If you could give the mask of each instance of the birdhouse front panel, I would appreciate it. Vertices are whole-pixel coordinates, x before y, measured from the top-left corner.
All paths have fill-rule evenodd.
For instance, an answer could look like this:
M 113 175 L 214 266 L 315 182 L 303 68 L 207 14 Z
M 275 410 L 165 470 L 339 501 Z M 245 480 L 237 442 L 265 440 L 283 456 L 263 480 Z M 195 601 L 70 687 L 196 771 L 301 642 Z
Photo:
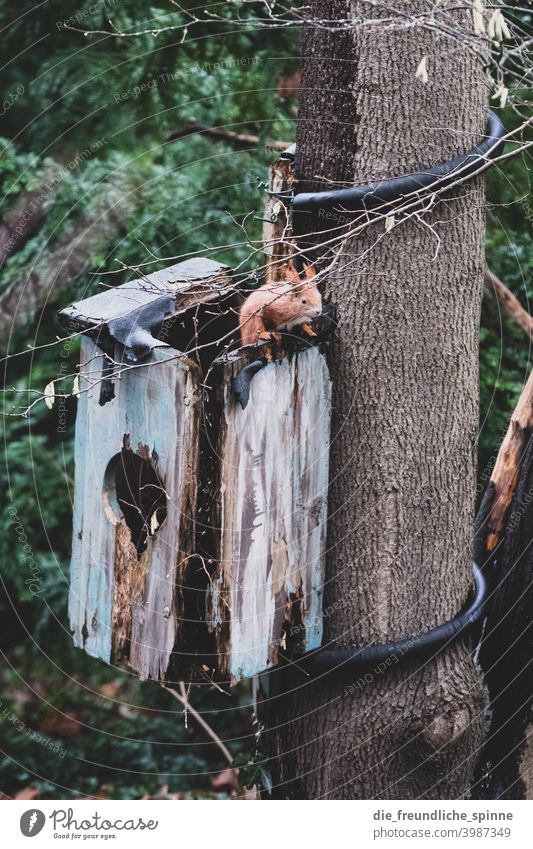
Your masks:
M 101 350 L 88 338 L 82 340 L 76 442 L 74 525 L 69 612 L 75 644 L 109 663 L 127 663 L 143 678 L 164 679 L 181 626 L 183 576 L 188 558 L 194 549 L 194 518 L 198 475 L 199 367 L 170 347 L 154 347 L 148 360 L 135 367 L 117 363 L 113 399 L 100 405 L 100 377 L 109 364 Z
M 69 614 L 75 644 L 97 659 L 126 666 L 145 680 L 216 680 L 229 683 L 254 675 L 276 664 L 284 647 L 308 650 L 319 647 L 322 635 L 322 594 L 324 579 L 331 386 L 326 360 L 319 343 L 294 336 L 281 345 L 268 343 L 238 348 L 240 296 L 226 267 L 209 260 L 192 259 L 70 305 L 60 314 L 69 331 L 83 330 L 76 433 L 74 523 Z
M 249 360 L 237 354 L 222 365 L 221 382 L 222 417 L 219 428 L 218 449 L 220 461 L 219 513 L 220 531 L 216 557 L 217 569 L 209 588 L 208 623 L 216 637 L 220 671 L 234 679 L 249 677 L 277 663 L 279 649 L 291 644 L 308 650 L 319 647 L 322 637 L 322 601 L 325 559 L 331 395 L 331 384 L 325 357 L 317 347 L 309 347 L 270 362 L 252 378 L 248 402 L 243 410 L 232 389 L 234 379 Z

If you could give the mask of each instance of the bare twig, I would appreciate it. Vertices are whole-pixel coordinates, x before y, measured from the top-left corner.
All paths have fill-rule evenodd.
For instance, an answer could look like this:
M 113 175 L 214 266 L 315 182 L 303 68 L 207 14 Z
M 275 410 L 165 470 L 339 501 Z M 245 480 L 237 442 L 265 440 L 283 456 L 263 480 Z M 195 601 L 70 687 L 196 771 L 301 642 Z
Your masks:
M 195 121 L 191 121 L 183 128 L 173 133 L 168 137 L 167 141 L 174 141 L 192 135 L 202 135 L 215 140 L 220 140 L 228 142 L 234 147 L 238 149 L 253 149 L 259 146 L 260 140 L 259 136 L 239 133 L 218 127 L 210 127 Z
M 485 271 L 484 281 L 486 289 L 495 296 L 499 303 L 507 314 L 524 330 L 531 340 L 533 340 L 533 317 L 522 306 L 517 298 L 501 280 L 487 267 Z
M 202 716 L 191 704 L 188 698 L 188 695 L 183 684 L 181 682 L 180 687 L 181 692 L 177 692 L 175 689 L 168 687 L 163 684 L 161 686 L 175 697 L 184 707 L 184 711 L 192 716 L 214 742 L 222 753 L 230 766 L 233 761 L 233 757 L 231 753 L 224 743 Z

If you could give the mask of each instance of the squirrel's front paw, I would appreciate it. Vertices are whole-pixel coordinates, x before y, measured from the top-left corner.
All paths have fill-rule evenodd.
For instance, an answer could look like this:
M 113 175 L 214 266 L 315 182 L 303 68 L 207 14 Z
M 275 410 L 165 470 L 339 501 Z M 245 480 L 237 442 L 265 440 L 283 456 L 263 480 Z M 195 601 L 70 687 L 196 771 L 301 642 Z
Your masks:
M 316 337 L 318 333 L 316 333 L 308 322 L 304 322 L 300 327 L 301 331 L 307 335 L 312 337 Z
M 281 342 L 281 333 L 276 333 L 272 330 L 268 330 L 263 333 L 259 333 L 259 342 L 275 342 L 278 346 Z

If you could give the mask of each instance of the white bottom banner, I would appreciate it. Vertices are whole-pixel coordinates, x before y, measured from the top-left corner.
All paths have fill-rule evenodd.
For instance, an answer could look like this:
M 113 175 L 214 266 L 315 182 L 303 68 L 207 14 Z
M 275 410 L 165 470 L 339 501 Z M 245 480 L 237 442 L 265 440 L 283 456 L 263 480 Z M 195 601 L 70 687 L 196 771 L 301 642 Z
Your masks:
M 0 808 L 2 822 L 1 843 L 6 849 L 31 845 L 35 847 L 59 846 L 64 843 L 144 847 L 163 840 L 170 846 L 203 846 L 209 843 L 219 849 L 247 849 L 251 845 L 260 849 L 297 841 L 298 846 L 326 849 L 334 843 L 346 847 L 426 847 L 485 846 L 524 849 L 533 845 L 533 802 L 437 802 L 309 801 L 277 802 L 151 801 L 109 801 L 82 800 L 73 802 L 55 801 L 40 801 L 34 804 L 20 801 L 5 801 Z M 231 805 L 232 809 L 220 813 L 216 804 Z

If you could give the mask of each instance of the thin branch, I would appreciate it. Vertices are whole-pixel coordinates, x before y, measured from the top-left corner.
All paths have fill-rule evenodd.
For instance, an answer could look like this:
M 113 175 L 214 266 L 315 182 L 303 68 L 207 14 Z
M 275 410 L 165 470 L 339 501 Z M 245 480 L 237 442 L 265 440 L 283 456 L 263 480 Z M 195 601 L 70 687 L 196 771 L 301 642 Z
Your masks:
M 211 139 L 225 141 L 229 143 L 237 149 L 254 149 L 258 147 L 260 143 L 260 139 L 258 135 L 243 134 L 215 127 L 210 127 L 195 121 L 190 121 L 186 126 L 170 135 L 166 141 L 174 141 L 192 135 L 203 135 Z
M 231 767 L 233 761 L 233 757 L 231 753 L 224 743 L 212 728 L 205 720 L 202 716 L 191 704 L 186 693 L 183 685 L 181 685 L 182 692 L 180 694 L 174 689 L 161 684 L 162 687 L 173 695 L 184 707 L 184 711 L 193 717 L 214 742 L 223 754 Z
M 517 298 L 501 280 L 487 267 L 485 270 L 484 281 L 486 289 L 496 298 L 504 310 L 525 332 L 533 341 L 533 318 L 528 311 L 524 309 Z

